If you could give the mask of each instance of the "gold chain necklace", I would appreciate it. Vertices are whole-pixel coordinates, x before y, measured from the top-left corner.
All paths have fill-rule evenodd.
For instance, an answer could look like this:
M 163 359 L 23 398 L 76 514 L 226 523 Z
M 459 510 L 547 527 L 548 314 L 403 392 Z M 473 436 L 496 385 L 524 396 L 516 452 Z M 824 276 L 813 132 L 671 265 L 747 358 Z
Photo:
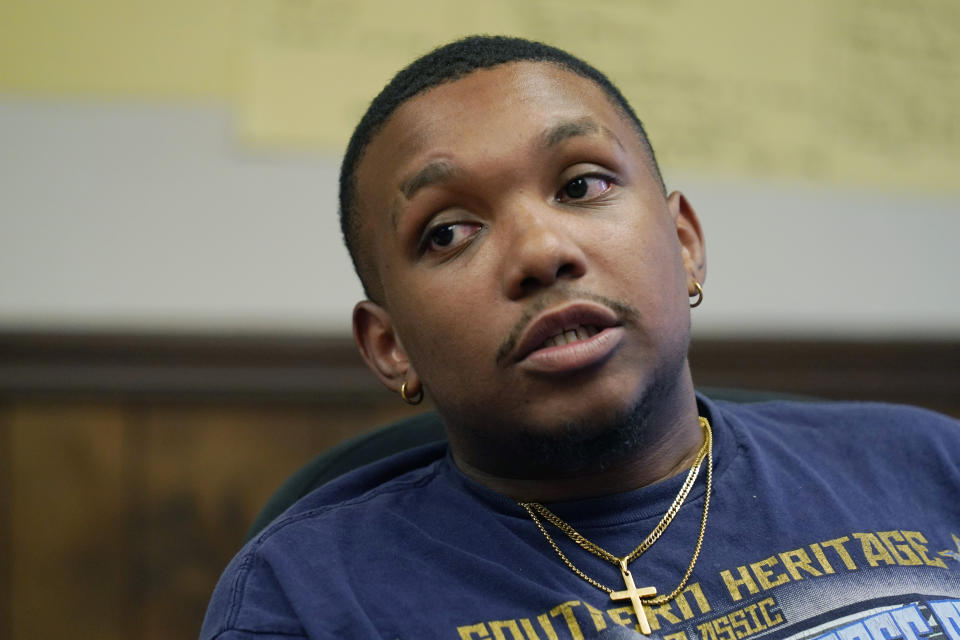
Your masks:
M 625 556 L 618 557 L 590 541 L 540 503 L 533 502 L 519 503 L 528 513 L 548 542 L 561 559 L 576 575 L 597 588 L 609 594 L 612 600 L 631 600 L 642 633 L 648 635 L 652 632 L 643 607 L 643 601 L 652 606 L 670 602 L 682 592 L 692 574 L 702 547 L 708 515 L 712 481 L 713 460 L 712 455 L 712 431 L 707 418 L 699 417 L 699 423 L 705 435 L 705 440 L 695 459 L 679 492 L 670 507 L 650 534 L 635 549 Z M 674 590 L 668 594 L 655 597 L 656 587 L 637 588 L 627 565 L 640 556 L 656 542 L 676 516 L 693 487 L 702 463 L 707 458 L 706 490 L 703 510 L 697 542 L 689 564 L 683 578 Z M 624 591 L 615 591 L 587 575 L 572 563 L 555 542 L 539 518 L 537 514 L 558 528 L 582 548 L 620 568 L 625 587 Z

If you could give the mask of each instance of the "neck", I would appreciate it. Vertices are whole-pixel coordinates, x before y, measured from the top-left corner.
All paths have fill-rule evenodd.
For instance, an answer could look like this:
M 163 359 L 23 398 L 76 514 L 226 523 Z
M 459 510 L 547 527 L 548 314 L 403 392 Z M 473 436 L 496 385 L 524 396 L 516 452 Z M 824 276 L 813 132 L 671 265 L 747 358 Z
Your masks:
M 636 424 L 645 431 L 634 440 L 635 444 L 603 464 L 584 464 L 572 471 L 550 468 L 523 475 L 491 471 L 491 466 L 473 464 L 468 456 L 460 455 L 452 439 L 454 458 L 461 471 L 480 484 L 520 502 L 555 502 L 588 498 L 624 492 L 650 485 L 686 471 L 693 463 L 704 441 L 691 382 L 677 402 L 659 403 L 657 408 L 647 407 L 648 413 Z M 515 460 L 492 468 L 528 470 L 529 465 L 518 464 Z

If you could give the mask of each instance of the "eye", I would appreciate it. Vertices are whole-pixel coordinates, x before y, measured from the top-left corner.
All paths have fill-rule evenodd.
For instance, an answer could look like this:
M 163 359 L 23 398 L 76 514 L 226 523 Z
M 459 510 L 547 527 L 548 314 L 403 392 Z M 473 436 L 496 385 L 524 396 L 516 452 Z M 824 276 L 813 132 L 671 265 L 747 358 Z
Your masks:
M 569 181 L 557 192 L 556 197 L 558 201 L 564 202 L 568 201 L 590 199 L 601 195 L 610 189 L 612 181 L 604 176 L 592 175 L 579 176 Z
M 421 252 L 440 252 L 452 250 L 466 242 L 483 227 L 478 223 L 462 222 L 442 223 L 427 230 L 421 243 Z

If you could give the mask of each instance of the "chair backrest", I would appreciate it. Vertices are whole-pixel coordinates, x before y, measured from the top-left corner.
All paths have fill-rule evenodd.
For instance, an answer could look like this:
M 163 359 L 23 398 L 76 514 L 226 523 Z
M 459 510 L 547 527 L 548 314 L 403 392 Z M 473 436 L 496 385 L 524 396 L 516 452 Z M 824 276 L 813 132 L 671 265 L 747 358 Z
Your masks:
M 441 419 L 435 412 L 429 411 L 355 436 L 318 455 L 292 474 L 269 499 L 246 534 L 245 540 L 249 540 L 295 502 L 323 484 L 349 471 L 399 452 L 422 445 L 446 439 Z M 700 388 L 700 392 L 712 399 L 739 402 L 756 402 L 772 400 L 810 400 L 810 397 L 774 392 L 717 388 Z

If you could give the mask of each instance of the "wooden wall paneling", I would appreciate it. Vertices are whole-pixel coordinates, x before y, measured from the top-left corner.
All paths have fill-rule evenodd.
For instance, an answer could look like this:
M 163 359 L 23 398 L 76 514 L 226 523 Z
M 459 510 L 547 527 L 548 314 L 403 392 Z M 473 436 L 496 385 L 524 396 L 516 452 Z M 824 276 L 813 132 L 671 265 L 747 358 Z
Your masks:
M 347 405 L 152 405 L 136 408 L 132 422 L 145 436 L 139 485 L 135 496 L 134 521 L 131 526 L 132 546 L 138 550 L 136 574 L 138 578 L 131 617 L 139 622 L 135 637 L 150 638 L 193 637 L 198 633 L 207 602 L 218 577 L 240 545 L 245 532 L 269 496 L 296 469 L 319 452 L 360 431 L 410 413 L 400 402 L 386 407 L 379 403 Z
M 263 503 L 287 476 L 313 455 L 364 429 L 424 410 L 424 406 L 411 408 L 381 388 L 361 362 L 350 340 L 277 337 L 0 335 L 0 638 L 19 640 L 69 636 L 77 640 L 143 637 L 195 637 L 212 587 Z M 690 358 L 699 385 L 788 391 L 827 398 L 905 401 L 960 415 L 960 342 L 888 343 L 697 340 Z
M 702 340 L 693 342 L 690 352 L 690 360 L 695 382 L 699 385 L 784 391 L 828 399 L 873 401 L 912 404 L 960 417 L 960 342 L 890 342 L 882 343 L 839 341 L 737 340 Z
M 6 403 L 0 403 L 0 638 L 13 638 L 12 617 L 11 561 L 12 555 L 11 522 L 11 500 L 12 496 L 11 485 L 12 476 L 11 467 L 12 463 L 11 448 L 10 406 Z
M 10 586 L 11 618 L 9 638 L 20 639 L 67 637 L 105 640 L 124 638 L 121 616 L 127 606 L 124 589 L 124 481 L 124 418 L 121 408 L 95 405 L 21 403 L 7 409 L 7 424 L 10 465 L 9 470 Z
M 385 392 L 364 365 L 349 337 L 262 335 L 217 335 L 0 333 L 0 394 L 17 398 L 45 394 L 132 399 L 230 399 L 308 403 L 320 399 L 364 402 Z M 785 338 L 694 338 L 689 357 L 697 385 L 786 391 L 828 398 L 877 400 L 912 403 L 960 415 L 960 339 L 924 340 L 919 336 L 913 340 L 795 339 Z

